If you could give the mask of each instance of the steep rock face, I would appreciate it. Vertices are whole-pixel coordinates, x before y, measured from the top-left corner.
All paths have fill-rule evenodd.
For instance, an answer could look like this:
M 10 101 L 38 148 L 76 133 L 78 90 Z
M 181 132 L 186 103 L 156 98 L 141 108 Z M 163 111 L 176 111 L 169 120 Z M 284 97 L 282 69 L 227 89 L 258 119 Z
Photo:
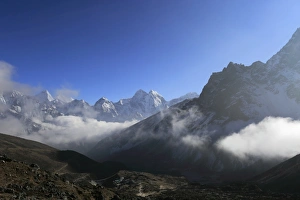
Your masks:
M 265 64 L 257 61 L 248 67 L 242 65 L 231 63 L 221 72 L 213 74 L 204 88 L 198 100 L 199 105 L 206 109 L 216 112 L 218 118 L 224 117 L 230 120 L 237 119 L 247 120 L 250 119 L 257 121 L 267 116 L 275 116 L 299 118 L 299 114 L 298 110 L 300 101 L 299 71 L 300 67 L 300 29 L 298 29 L 287 44 Z
M 99 142 L 90 155 L 99 160 L 111 160 L 122 161 L 130 167 L 135 167 L 140 170 L 160 169 L 166 172 L 174 169 L 188 176 L 194 171 L 224 172 L 242 170 L 252 170 L 256 165 L 258 171 L 271 165 L 262 165 L 257 159 L 246 163 L 217 150 L 214 144 L 219 138 L 242 129 L 251 123 L 260 121 L 267 116 L 300 118 L 300 86 L 299 82 L 300 56 L 300 29 L 298 29 L 288 43 L 266 63 L 257 61 L 250 66 L 245 66 L 241 64 L 230 63 L 221 72 L 213 73 L 199 98 L 178 104 L 163 112 L 159 113 L 128 128 L 122 132 Z M 128 159 L 134 156 L 138 156 L 136 160 Z M 151 163 L 155 163 L 155 167 L 150 167 Z

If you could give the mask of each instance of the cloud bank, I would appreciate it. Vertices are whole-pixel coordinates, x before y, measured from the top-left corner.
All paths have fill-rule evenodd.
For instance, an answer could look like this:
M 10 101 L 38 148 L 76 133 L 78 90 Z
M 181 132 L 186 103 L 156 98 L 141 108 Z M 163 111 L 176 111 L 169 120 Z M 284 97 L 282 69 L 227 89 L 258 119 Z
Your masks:
M 243 129 L 238 133 L 234 133 L 231 135 L 219 140 L 216 144 L 219 149 L 224 150 L 231 153 L 236 156 L 242 159 L 246 159 L 250 157 L 254 157 L 266 159 L 281 158 L 289 158 L 296 155 L 300 153 L 300 121 L 290 119 L 292 118 L 267 117 L 258 124 L 253 124 L 249 125 Z
M 80 142 L 89 142 L 98 141 L 102 138 L 114 132 L 118 131 L 136 123 L 135 121 L 121 123 L 113 122 L 97 121 L 96 119 L 88 118 L 84 118 L 76 116 L 61 116 L 51 119 L 50 115 L 47 122 L 42 122 L 36 121 L 43 126 L 43 129 L 36 133 L 30 134 L 28 137 L 39 138 L 39 140 L 49 144 L 57 144 L 57 145 L 66 143 L 79 141 Z

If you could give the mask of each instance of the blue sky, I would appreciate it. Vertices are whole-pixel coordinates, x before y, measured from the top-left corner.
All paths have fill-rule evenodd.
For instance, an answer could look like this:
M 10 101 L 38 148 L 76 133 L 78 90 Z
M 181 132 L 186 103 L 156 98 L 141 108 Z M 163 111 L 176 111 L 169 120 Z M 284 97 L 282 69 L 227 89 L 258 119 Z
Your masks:
M 91 104 L 103 96 L 113 101 L 130 97 L 140 88 L 148 92 L 152 88 L 169 100 L 189 92 L 201 92 L 203 87 L 207 82 L 212 72 L 221 71 L 231 61 L 248 65 L 257 60 L 265 62 L 285 44 L 300 25 L 300 1 L 294 0 L 157 0 L 112 0 L 108 1 L 86 0 L 1 0 L 0 5 L 0 59 L 9 63 L 15 67 L 14 81 L 49 90 L 53 94 L 59 88 L 67 88 L 79 91 L 78 99 L 84 99 Z

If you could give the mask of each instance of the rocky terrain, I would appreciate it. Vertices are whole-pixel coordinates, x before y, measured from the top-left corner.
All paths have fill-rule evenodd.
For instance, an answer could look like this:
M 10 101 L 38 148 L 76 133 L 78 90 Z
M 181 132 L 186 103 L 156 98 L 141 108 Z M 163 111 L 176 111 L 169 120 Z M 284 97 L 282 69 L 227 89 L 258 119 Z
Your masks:
M 114 175 L 104 179 L 97 180 L 93 180 L 86 178 L 80 181 L 73 181 L 52 171 L 48 171 L 41 168 L 36 164 L 33 163 L 29 164 L 25 162 L 12 159 L 3 154 L 0 158 L 0 199 L 89 199 L 93 199 L 97 200 L 104 199 L 108 200 L 113 199 L 163 199 L 167 200 L 192 199 L 297 199 L 300 197 L 296 194 L 276 193 L 274 192 L 261 190 L 257 185 L 246 183 L 237 183 L 218 185 L 206 185 L 192 184 L 188 182 L 182 177 L 175 177 L 163 175 L 155 175 L 147 173 L 139 172 L 121 171 Z

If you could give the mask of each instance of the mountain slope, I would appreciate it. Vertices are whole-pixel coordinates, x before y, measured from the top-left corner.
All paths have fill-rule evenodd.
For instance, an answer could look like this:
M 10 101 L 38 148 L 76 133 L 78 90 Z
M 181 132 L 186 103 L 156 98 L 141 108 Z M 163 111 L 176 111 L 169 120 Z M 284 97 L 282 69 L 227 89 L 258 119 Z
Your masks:
M 253 178 L 251 181 L 260 184 L 262 188 L 278 192 L 288 192 L 299 193 L 300 189 L 300 155 L 298 155 L 294 157 L 287 160 L 282 163 L 281 163 L 267 171 Z
M 139 170 L 147 170 L 152 169 L 152 164 L 156 169 L 166 171 L 175 170 L 193 178 L 193 172 L 205 173 L 209 172 L 226 174 L 242 170 L 241 174 L 246 171 L 250 173 L 243 176 L 249 176 L 262 171 L 279 162 L 279 160 L 267 162 L 252 157 L 249 161 L 239 159 L 219 150 L 216 143 L 219 139 L 232 133 L 237 132 L 251 123 L 257 123 L 269 116 L 280 117 L 290 117 L 294 119 L 300 119 L 300 95 L 299 77 L 300 73 L 300 28 L 294 34 L 291 40 L 275 55 L 267 63 L 255 62 L 250 66 L 246 66 L 239 64 L 230 63 L 221 72 L 213 73 L 198 98 L 181 103 L 144 120 L 120 133 L 102 140 L 90 153 L 93 158 L 101 161 L 111 159 L 118 161 L 124 161 L 129 167 L 138 166 Z M 139 157 L 135 160 L 130 159 L 133 155 Z
M 41 168 L 76 178 L 81 177 L 81 173 L 86 173 L 93 177 L 98 178 L 104 178 L 109 176 L 115 173 L 121 169 L 127 169 L 122 163 L 113 162 L 99 163 L 83 155 L 73 151 L 61 151 L 38 142 L 36 142 L 20 138 L 3 134 L 0 134 L 0 152 L 4 154 L 13 159 L 26 162 L 30 164 L 33 163 L 39 165 Z

